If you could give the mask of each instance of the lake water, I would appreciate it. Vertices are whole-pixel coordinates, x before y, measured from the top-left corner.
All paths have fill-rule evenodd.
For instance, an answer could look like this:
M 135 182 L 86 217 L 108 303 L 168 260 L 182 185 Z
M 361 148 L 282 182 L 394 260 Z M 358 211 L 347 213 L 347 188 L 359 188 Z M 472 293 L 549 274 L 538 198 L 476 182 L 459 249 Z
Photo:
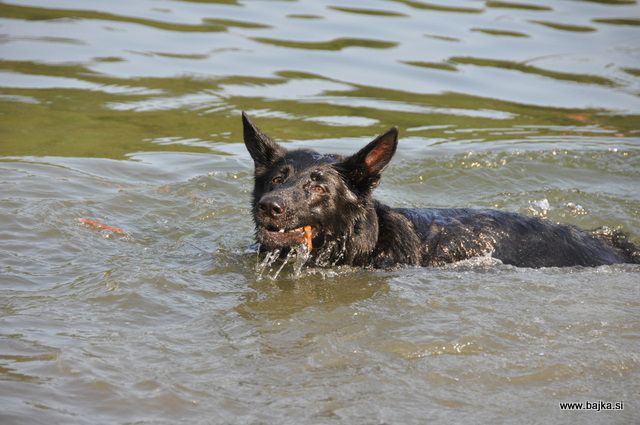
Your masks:
M 594 268 L 518 269 L 483 258 L 446 267 L 385 270 L 303 268 L 299 277 L 287 266 L 275 280 L 257 273 L 249 206 L 253 166 L 241 140 L 240 112 L 245 110 L 264 131 L 290 146 L 312 147 L 324 152 L 351 153 L 394 124 L 402 132 L 398 152 L 377 190 L 378 199 L 397 207 L 493 207 L 591 228 L 621 228 L 640 244 L 640 7 L 635 0 L 543 1 L 414 0 L 186 1 L 10 0 L 0 3 L 0 423 L 4 424 L 406 424 L 449 423 L 628 424 L 640 421 L 640 266 L 619 265 Z M 625 402 L 622 411 L 561 411 L 559 402 Z M 123 229 L 123 235 L 79 223 L 82 217 Z

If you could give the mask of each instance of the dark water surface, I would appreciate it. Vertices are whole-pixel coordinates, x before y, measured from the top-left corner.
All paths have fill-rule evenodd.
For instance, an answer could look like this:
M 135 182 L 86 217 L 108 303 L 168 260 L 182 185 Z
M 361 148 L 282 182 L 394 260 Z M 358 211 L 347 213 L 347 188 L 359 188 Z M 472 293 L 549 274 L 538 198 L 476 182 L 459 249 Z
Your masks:
M 394 206 L 496 207 L 590 228 L 622 228 L 640 243 L 640 7 L 636 1 L 427 1 L 63 0 L 1 1 L 0 6 L 0 420 L 1 424 L 202 424 L 225 423 L 262 424 L 587 423 L 628 424 L 640 421 L 640 266 L 620 265 L 595 268 L 517 269 L 483 258 L 438 269 L 405 268 L 389 271 L 304 268 L 298 277 L 287 266 L 276 280 L 258 278 L 248 206 L 253 166 L 241 142 L 240 110 L 246 110 L 267 133 L 294 146 L 310 146 L 325 152 L 350 153 L 393 124 L 401 128 L 400 150 L 384 177 L 377 197 Z M 561 412 L 559 401 L 624 401 L 623 412 Z M 82 225 L 77 218 L 90 218 L 125 230 L 123 235 Z

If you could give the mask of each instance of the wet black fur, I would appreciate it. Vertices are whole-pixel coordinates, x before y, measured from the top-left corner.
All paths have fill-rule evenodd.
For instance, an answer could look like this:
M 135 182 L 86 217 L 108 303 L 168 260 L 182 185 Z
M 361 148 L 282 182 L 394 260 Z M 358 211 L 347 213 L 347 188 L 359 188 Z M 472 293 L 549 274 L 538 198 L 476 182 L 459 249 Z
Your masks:
M 243 113 L 244 141 L 255 163 L 255 182 L 252 205 L 257 241 L 262 244 L 262 250 L 288 249 L 272 231 L 282 228 L 288 231 L 309 225 L 315 229 L 312 256 L 316 264 L 324 266 L 343 264 L 386 268 L 402 264 L 428 266 L 437 266 L 488 254 L 504 263 L 522 267 L 589 266 L 640 261 L 640 254 L 622 233 L 612 232 L 590 233 L 572 226 L 555 224 L 548 221 L 515 213 L 486 209 L 415 209 L 391 208 L 373 199 L 372 190 L 377 186 L 381 173 L 394 155 L 397 144 L 397 130 L 393 129 L 380 136 L 352 156 L 327 155 L 306 149 L 288 150 L 277 144 L 262 132 Z

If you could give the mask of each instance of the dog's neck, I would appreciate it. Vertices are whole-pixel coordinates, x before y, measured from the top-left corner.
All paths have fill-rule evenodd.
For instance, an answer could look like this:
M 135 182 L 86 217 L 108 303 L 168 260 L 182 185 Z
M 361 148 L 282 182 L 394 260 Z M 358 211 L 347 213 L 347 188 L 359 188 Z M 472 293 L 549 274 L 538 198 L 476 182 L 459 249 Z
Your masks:
M 370 264 L 371 255 L 376 248 L 379 232 L 379 222 L 374 201 L 369 200 L 368 202 L 343 205 L 338 216 L 332 224 L 331 228 L 325 229 L 322 242 L 314 254 L 316 264 L 321 266 L 350 265 L 366 266 Z
M 345 235 L 347 242 L 348 250 L 348 254 L 345 259 L 345 264 L 364 266 L 369 265 L 372 254 L 375 250 L 378 242 L 380 225 L 377 211 L 376 204 L 372 203 L 364 206 L 362 213 L 355 217 L 350 227 L 350 235 Z
M 321 265 L 342 265 L 386 267 L 398 263 L 416 265 L 420 265 L 419 249 L 420 241 L 411 222 L 404 215 L 377 201 L 373 200 L 349 214 L 344 214 L 344 218 L 347 231 L 341 234 L 334 234 L 330 232 L 326 234 L 324 242 L 316 254 L 316 264 Z

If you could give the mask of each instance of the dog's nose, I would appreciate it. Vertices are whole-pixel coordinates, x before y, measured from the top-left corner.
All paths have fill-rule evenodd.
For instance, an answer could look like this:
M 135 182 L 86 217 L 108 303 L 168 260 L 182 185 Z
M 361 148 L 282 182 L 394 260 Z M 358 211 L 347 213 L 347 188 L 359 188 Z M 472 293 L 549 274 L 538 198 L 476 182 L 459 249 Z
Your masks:
M 269 197 L 261 199 L 258 205 L 260 210 L 264 213 L 274 218 L 281 215 L 285 212 L 285 206 L 284 202 L 281 198 L 277 197 Z

